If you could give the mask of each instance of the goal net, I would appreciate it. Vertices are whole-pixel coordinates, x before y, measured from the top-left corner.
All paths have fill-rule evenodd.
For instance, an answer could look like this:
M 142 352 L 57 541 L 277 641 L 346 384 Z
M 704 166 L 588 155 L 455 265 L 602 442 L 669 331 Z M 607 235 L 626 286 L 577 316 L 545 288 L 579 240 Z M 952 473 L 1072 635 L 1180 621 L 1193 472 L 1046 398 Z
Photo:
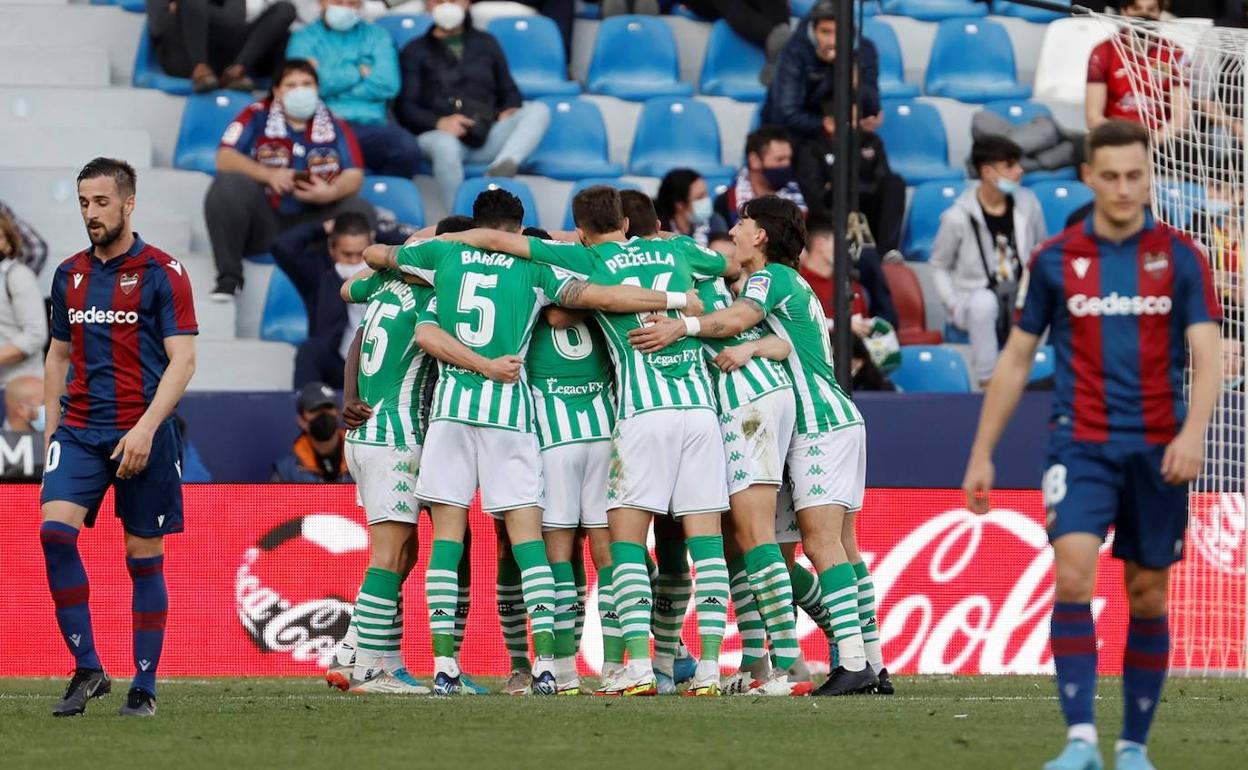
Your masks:
M 1124 66 L 1136 104 L 1152 136 L 1153 212 L 1158 219 L 1191 235 L 1208 253 L 1223 312 L 1223 389 L 1207 438 L 1205 471 L 1191 489 L 1191 515 L 1184 562 L 1174 572 L 1171 588 L 1172 613 L 1184 619 L 1174 625 L 1174 671 L 1211 675 L 1248 675 L 1246 660 L 1246 552 L 1245 459 L 1246 423 L 1244 371 L 1245 254 L 1248 125 L 1245 121 L 1245 64 L 1248 59 L 1248 30 L 1219 28 L 1192 21 L 1149 22 L 1096 14 L 1112 30 L 1110 39 Z

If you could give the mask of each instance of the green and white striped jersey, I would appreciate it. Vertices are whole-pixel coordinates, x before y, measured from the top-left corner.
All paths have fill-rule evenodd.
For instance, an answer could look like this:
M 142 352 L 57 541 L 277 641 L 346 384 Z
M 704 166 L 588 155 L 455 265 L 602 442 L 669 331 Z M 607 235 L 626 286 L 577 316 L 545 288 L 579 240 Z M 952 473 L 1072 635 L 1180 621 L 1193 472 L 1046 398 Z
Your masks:
M 755 341 L 770 333 L 759 324 L 729 339 L 702 338 L 708 361 L 708 371 L 717 389 L 720 413 L 725 414 L 743 406 L 773 391 L 791 387 L 791 383 L 783 363 L 755 356 L 743 367 L 726 374 L 711 362 L 724 349 L 741 343 Z M 713 280 L 700 282 L 697 287 L 699 296 L 708 313 L 727 308 L 735 301 L 723 278 L 717 278 Z
M 833 358 L 826 321 L 820 302 L 809 285 L 794 269 L 781 264 L 771 263 L 748 277 L 741 296 L 758 304 L 766 315 L 766 322 L 773 331 L 792 345 L 792 351 L 785 363 L 793 384 L 797 413 L 797 431 L 812 434 L 834 430 L 862 423 L 862 418 L 853 402 L 840 387 L 834 376 Z
M 395 259 L 401 270 L 421 276 L 432 283 L 436 298 L 419 323 L 437 323 L 440 328 L 487 359 L 511 354 L 525 357 L 540 310 L 551 303 L 572 276 L 565 274 L 558 276 L 552 268 L 505 254 L 484 252 L 453 241 L 426 241 L 400 248 Z M 431 420 L 445 420 L 533 433 L 533 408 L 527 378 L 523 375 L 518 383 L 497 383 L 469 369 L 443 364 L 431 409 Z
M 595 321 L 587 320 L 565 329 L 551 327 L 543 314 L 537 323 L 526 360 L 526 366 L 534 400 L 538 438 L 543 449 L 567 444 L 610 439 L 615 423 L 614 414 L 615 408 L 611 382 L 611 365 L 604 338 Z
M 365 424 L 347 433 L 347 442 L 407 448 L 423 444 L 424 433 L 421 419 L 422 395 L 434 362 L 415 344 L 414 333 L 419 317 L 433 299 L 433 290 L 429 287 L 407 284 L 395 271 L 381 271 L 362 281 L 354 281 L 349 288 L 352 303 L 368 303 L 361 325 L 363 332 L 359 363 L 358 396 L 372 408 L 372 415 Z
M 728 265 L 722 255 L 699 246 L 690 238 L 683 236 L 668 240 L 632 238 L 625 242 L 600 244 L 590 247 L 574 244 L 529 238 L 533 260 L 560 268 L 601 285 L 632 285 L 655 290 L 684 292 L 692 289 L 696 281 L 720 276 Z M 684 338 L 655 353 L 642 354 L 629 344 L 628 332 L 641 326 L 645 314 L 619 314 L 597 313 L 596 317 L 605 336 L 615 368 L 618 418 L 625 419 L 635 414 L 658 409 L 716 408 L 715 397 L 699 341 Z

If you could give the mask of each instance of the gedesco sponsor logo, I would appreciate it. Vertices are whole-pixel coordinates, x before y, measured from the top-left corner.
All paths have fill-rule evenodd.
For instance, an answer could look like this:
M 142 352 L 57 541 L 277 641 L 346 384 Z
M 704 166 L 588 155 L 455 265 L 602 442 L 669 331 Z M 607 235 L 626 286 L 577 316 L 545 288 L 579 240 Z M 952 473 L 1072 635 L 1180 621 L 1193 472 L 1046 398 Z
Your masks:
M 1077 294 L 1070 297 L 1067 303 L 1068 310 L 1072 316 L 1079 317 L 1089 316 L 1166 315 L 1171 312 L 1173 303 L 1171 297 L 1152 295 L 1145 296 L 1133 295 L 1120 295 L 1115 292 L 1103 297 Z
M 125 311 L 103 310 L 93 306 L 85 310 L 73 309 L 68 310 L 68 320 L 70 324 L 105 324 L 109 325 L 126 324 L 137 324 L 139 320 L 139 314 L 135 311 Z

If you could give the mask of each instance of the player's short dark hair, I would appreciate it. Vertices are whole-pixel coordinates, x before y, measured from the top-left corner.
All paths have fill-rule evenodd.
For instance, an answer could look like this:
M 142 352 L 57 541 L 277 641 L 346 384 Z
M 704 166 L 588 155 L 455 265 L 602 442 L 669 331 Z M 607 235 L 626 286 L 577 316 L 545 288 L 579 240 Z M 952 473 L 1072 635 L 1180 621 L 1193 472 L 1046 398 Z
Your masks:
M 319 77 L 317 73 L 316 68 L 309 60 L 302 58 L 295 58 L 291 59 L 287 59 L 280 64 L 275 73 L 273 79 L 273 87 L 281 86 L 280 85 L 286 76 L 292 73 L 299 72 L 309 74 L 319 86 Z
M 774 142 L 782 142 L 792 144 L 790 135 L 784 128 L 776 125 L 766 124 L 761 126 L 747 136 L 745 148 L 747 156 L 754 153 L 761 159 L 768 146 Z
M 800 255 L 806 244 L 807 232 L 803 214 L 796 204 L 789 200 L 773 195 L 766 195 L 751 200 L 742 205 L 739 212 L 741 218 L 751 219 L 756 226 L 767 233 L 765 251 L 768 261 L 783 264 L 796 269 Z
M 632 237 L 646 238 L 656 235 L 658 231 L 657 222 L 658 217 L 652 199 L 644 193 L 636 190 L 625 189 L 620 191 L 620 198 L 624 216 L 628 219 L 629 225 L 625 235 Z
M 971 165 L 975 176 L 979 176 L 983 166 L 999 162 L 1018 162 L 1023 156 L 1023 151 L 1019 145 L 1004 135 L 986 135 L 975 139 L 971 151 Z
M 525 213 L 523 203 L 517 196 L 502 188 L 486 189 L 475 198 L 473 205 L 473 220 L 478 227 L 502 230 L 513 232 L 520 229 Z
M 595 235 L 607 233 L 622 229 L 624 216 L 622 204 L 619 191 L 607 185 L 594 185 L 583 190 L 573 198 L 572 207 L 574 221 L 577 227 L 586 232 Z
M 135 194 L 137 181 L 136 171 L 128 162 L 118 159 L 103 157 L 97 157 L 90 161 L 81 169 L 77 178 L 77 185 L 88 179 L 103 177 L 109 177 L 113 179 L 120 195 L 123 200 Z
M 703 178 L 696 170 L 685 168 L 672 169 L 663 177 L 654 200 L 655 209 L 659 219 L 666 224 L 674 218 L 676 204 L 683 204 L 688 202 L 691 188 L 696 181 Z
M 1085 161 L 1091 163 L 1096 151 L 1104 147 L 1121 147 L 1139 143 L 1147 151 L 1150 145 L 1149 131 L 1141 124 L 1133 121 L 1114 119 L 1101 124 L 1088 133 L 1085 140 Z
M 460 215 L 452 215 L 444 218 L 438 222 L 434 231 L 438 235 L 449 233 L 454 233 L 463 232 L 474 228 L 475 224 L 472 218 Z
M 535 237 L 544 240 L 552 240 L 551 234 L 547 231 L 538 227 L 525 227 L 521 234 L 526 237 Z
M 372 229 L 366 216 L 359 212 L 350 211 L 342 213 L 335 217 L 333 226 L 329 236 L 332 241 L 336 241 L 339 237 L 351 235 L 372 235 Z

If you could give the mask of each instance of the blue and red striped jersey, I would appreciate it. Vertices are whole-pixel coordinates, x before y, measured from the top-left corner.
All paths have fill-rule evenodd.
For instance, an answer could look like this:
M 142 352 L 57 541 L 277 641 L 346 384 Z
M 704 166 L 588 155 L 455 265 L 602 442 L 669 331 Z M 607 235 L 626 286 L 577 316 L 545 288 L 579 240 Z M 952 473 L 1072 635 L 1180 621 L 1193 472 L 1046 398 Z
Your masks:
M 51 337 L 69 343 L 70 363 L 66 379 L 67 391 L 62 400 L 62 425 L 85 428 L 129 429 L 135 425 L 150 404 L 169 361 L 162 341 L 169 336 L 198 333 L 190 281 L 185 267 L 171 256 L 143 242 L 137 235 L 130 251 L 104 262 L 95 257 L 93 248 L 74 255 L 60 264 L 52 281 Z
M 1053 427 L 1078 441 L 1165 444 L 1175 437 L 1186 415 L 1183 393 L 1186 327 L 1222 319 L 1206 255 L 1187 236 L 1147 215 L 1143 231 L 1119 244 L 1094 235 L 1091 216 L 1041 245 L 1033 254 L 1020 329 L 1039 336 L 1048 327 L 1055 358 L 1055 393 Z

